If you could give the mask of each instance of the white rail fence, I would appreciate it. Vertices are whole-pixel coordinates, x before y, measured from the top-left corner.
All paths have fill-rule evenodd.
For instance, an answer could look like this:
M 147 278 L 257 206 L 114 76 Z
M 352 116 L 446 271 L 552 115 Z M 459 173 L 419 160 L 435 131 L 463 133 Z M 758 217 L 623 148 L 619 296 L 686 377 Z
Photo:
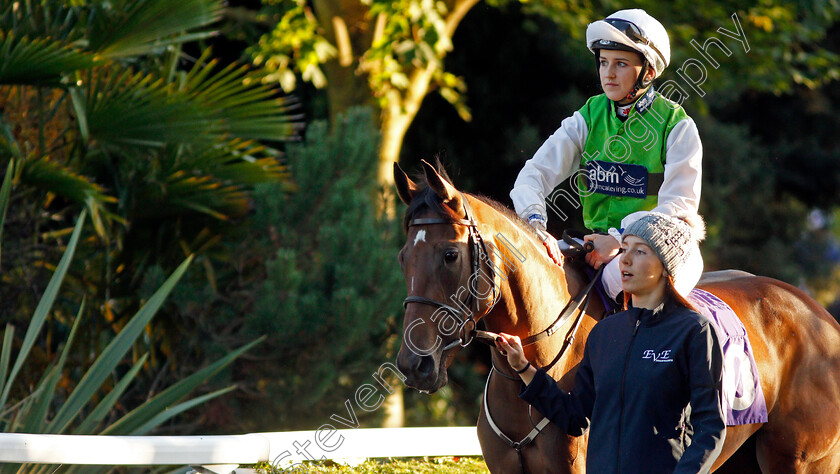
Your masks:
M 353 465 L 370 458 L 481 455 L 475 427 L 415 428 L 365 428 L 338 430 L 328 424 L 315 431 L 302 431 L 203 436 L 100 436 L 0 433 L 0 462 L 77 465 L 106 465 L 119 466 L 142 465 L 188 465 L 200 472 L 225 473 L 253 472 L 240 469 L 239 465 L 266 462 L 274 466 L 292 471 L 304 461 L 330 460 Z

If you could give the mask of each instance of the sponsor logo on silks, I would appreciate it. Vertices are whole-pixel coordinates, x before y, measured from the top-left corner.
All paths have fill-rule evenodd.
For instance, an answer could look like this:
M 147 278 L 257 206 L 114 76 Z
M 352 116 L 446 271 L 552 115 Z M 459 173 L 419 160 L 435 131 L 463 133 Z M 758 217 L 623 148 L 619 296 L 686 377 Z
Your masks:
M 653 102 L 656 97 L 655 92 L 653 87 L 651 86 L 648 90 L 636 103 L 636 108 L 639 113 L 644 114 Z
M 647 193 L 647 185 L 648 171 L 646 167 L 640 165 L 592 160 L 587 165 L 588 188 L 590 192 L 614 196 L 634 197 L 644 199 Z
M 663 350 L 657 353 L 656 351 L 652 350 L 644 350 L 642 359 L 651 359 L 655 362 L 664 363 L 669 362 L 673 362 L 673 359 L 671 357 L 671 350 Z

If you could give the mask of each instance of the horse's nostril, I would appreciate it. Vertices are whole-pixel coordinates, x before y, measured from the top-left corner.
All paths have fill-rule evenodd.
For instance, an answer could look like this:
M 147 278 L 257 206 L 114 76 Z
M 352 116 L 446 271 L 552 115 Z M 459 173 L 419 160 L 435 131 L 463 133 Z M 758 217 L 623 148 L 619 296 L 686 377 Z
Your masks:
M 433 357 L 429 356 L 421 356 L 418 365 L 416 366 L 417 374 L 422 377 L 428 376 L 433 372 L 434 368 L 434 361 Z

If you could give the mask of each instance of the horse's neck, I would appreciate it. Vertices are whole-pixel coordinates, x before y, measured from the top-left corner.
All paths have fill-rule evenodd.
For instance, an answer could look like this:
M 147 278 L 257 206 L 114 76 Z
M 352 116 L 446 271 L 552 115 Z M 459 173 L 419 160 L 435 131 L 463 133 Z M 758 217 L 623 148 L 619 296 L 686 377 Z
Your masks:
M 485 319 L 485 325 L 489 331 L 513 334 L 523 338 L 542 331 L 554 322 L 571 295 L 575 295 L 583 288 L 583 279 L 581 274 L 575 271 L 564 271 L 549 258 L 543 245 L 535 236 L 522 229 L 505 216 L 495 218 L 495 228 L 491 236 L 486 236 L 499 251 L 492 253 L 491 257 L 496 265 L 500 283 L 500 297 L 498 303 Z

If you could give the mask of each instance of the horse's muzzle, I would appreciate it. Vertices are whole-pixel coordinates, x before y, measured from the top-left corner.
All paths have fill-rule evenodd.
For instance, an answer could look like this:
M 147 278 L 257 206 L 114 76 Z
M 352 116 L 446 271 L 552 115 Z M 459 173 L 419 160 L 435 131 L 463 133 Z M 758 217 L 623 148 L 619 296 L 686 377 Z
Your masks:
M 397 365 L 399 369 L 406 377 L 404 383 L 409 387 L 422 391 L 432 393 L 438 390 L 446 384 L 446 370 L 440 367 L 440 355 L 437 353 L 430 355 L 419 355 L 403 346 L 397 357 Z

